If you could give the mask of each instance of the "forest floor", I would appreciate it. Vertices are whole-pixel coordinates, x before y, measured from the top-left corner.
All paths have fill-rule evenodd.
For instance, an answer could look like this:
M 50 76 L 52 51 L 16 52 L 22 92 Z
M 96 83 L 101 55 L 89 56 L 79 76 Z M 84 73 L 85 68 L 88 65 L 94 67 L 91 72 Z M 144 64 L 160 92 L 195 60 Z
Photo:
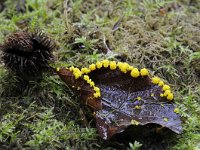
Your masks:
M 22 1 L 5 0 L 0 2 L 0 43 L 3 43 L 7 35 L 15 31 L 26 29 L 38 29 L 43 31 L 56 41 L 58 48 L 54 53 L 56 60 L 54 66 L 72 66 L 83 67 L 103 59 L 125 61 L 139 68 L 148 68 L 153 76 L 155 74 L 170 84 L 175 94 L 175 102 L 179 108 L 183 127 L 183 133 L 163 140 L 158 144 L 146 142 L 140 139 L 129 141 L 129 145 L 125 146 L 121 143 L 110 141 L 105 141 L 100 138 L 94 125 L 94 121 L 91 116 L 86 117 L 89 125 L 85 126 L 83 122 L 84 120 L 85 108 L 79 101 L 78 97 L 54 74 L 44 73 L 43 78 L 38 81 L 32 81 L 22 86 L 17 78 L 4 67 L 3 60 L 0 65 L 0 149 L 113 149 L 156 149 L 195 150 L 200 149 L 200 49 L 200 0 L 194 0 L 116 0 L 53 0 L 49 1 L 45 0 L 32 0 Z

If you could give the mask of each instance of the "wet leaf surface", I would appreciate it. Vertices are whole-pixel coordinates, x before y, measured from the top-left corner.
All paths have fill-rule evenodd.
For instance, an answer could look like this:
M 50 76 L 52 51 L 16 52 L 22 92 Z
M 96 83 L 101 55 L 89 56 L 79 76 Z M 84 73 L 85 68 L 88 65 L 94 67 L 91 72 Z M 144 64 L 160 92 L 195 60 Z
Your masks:
M 114 135 L 122 132 L 131 125 L 139 126 L 143 126 L 149 124 L 156 124 L 165 127 L 178 134 L 182 132 L 181 120 L 179 114 L 175 113 L 174 110 L 176 107 L 174 103 L 169 101 L 165 98 L 159 96 L 163 92 L 161 87 L 153 84 L 148 76 L 135 78 L 131 77 L 129 72 L 123 73 L 118 70 L 110 70 L 108 69 L 102 69 L 96 70 L 88 74 L 97 87 L 99 87 L 101 91 L 101 96 L 98 100 L 93 97 L 93 89 L 81 78 L 75 80 L 72 73 L 65 69 L 58 73 L 63 80 L 69 85 L 74 86 L 75 90 L 79 86 L 81 98 L 85 100 L 86 104 L 96 110 L 95 115 L 97 128 L 100 135 L 103 139 L 108 140 Z

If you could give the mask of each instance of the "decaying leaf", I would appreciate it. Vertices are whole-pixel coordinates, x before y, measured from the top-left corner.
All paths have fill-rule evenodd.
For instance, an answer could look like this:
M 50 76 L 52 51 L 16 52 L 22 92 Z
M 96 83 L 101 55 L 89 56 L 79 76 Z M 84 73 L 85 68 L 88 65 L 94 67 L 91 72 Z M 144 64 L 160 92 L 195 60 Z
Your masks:
M 148 72 L 141 69 L 139 73 L 132 74 L 133 67 L 127 66 L 124 71 L 124 66 L 116 65 L 117 67 L 110 67 L 101 63 L 104 65 L 102 67 L 98 67 L 98 64 L 89 67 L 88 75 L 90 78 L 90 82 L 94 82 L 96 84 L 92 87 L 84 78 L 84 70 L 77 79 L 75 77 L 77 72 L 73 70 L 73 68 L 68 69 L 64 68 L 59 69 L 58 74 L 63 80 L 67 84 L 76 89 L 80 90 L 81 99 L 85 100 L 86 104 L 91 107 L 95 110 L 96 125 L 99 133 L 102 138 L 107 140 L 117 133 L 123 132 L 125 129 L 131 125 L 139 125 L 156 124 L 165 127 L 178 134 L 180 134 L 182 131 L 181 121 L 177 109 L 172 100 L 173 96 L 170 92 L 170 86 L 164 85 L 163 81 L 157 81 L 158 78 L 151 79 L 145 72 Z M 101 93 L 100 97 L 95 98 L 95 92 L 94 87 L 99 87 Z M 112 64 L 109 62 L 110 66 Z M 158 82 L 158 84 L 154 83 Z

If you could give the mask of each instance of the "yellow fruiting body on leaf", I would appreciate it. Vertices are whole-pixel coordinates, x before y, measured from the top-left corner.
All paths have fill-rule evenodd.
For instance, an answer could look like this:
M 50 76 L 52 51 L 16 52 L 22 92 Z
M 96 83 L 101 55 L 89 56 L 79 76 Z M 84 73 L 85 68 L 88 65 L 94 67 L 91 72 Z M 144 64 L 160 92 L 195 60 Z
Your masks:
M 139 77 L 140 74 L 138 69 L 137 68 L 133 68 L 135 69 L 132 69 L 131 74 L 131 76 L 135 78 Z
M 73 71 L 74 67 L 75 66 L 72 66 L 68 69 L 71 71 Z
M 128 70 L 127 70 L 129 66 L 127 63 L 123 63 L 119 65 L 120 72 L 121 70 L 123 73 L 127 73 Z
M 133 120 L 133 118 L 130 123 L 132 125 L 139 125 L 141 123 L 136 120 Z
M 77 68 L 73 68 L 72 71 L 74 72 L 78 72 L 81 71 Z
M 91 64 L 89 67 L 90 70 L 93 71 L 96 69 L 96 65 L 95 64 Z
M 163 87 L 163 91 L 170 90 L 170 86 L 168 85 L 164 85 Z
M 60 70 L 59 66 L 57 69 L 56 67 L 56 71 L 59 72 Z
M 100 92 L 100 88 L 96 87 L 94 87 L 94 91 L 96 92 Z
M 85 67 L 81 69 L 81 71 L 83 74 L 87 74 L 90 73 L 90 69 L 89 69 Z
M 88 81 L 87 79 L 87 83 L 91 86 L 91 84 L 92 80 L 90 78 Z
M 140 72 L 141 76 L 145 76 L 149 75 L 149 73 L 147 69 L 145 68 L 141 69 Z
M 172 93 L 169 93 L 167 97 L 167 99 L 171 101 L 171 99 L 172 101 L 174 97 Z
M 164 94 L 160 94 L 160 97 L 164 97 Z
M 166 96 L 170 94 L 172 92 L 170 90 L 166 90 L 163 95 Z
M 175 107 L 174 112 L 178 114 L 179 113 L 179 109 L 177 107 L 176 109 Z
M 89 76 L 88 75 L 84 75 L 84 77 L 83 77 L 85 81 L 88 81 L 89 80 Z
M 168 118 L 164 118 L 162 119 L 166 122 L 168 122 Z
M 91 88 L 92 86 L 95 92 L 93 95 L 96 99 L 97 98 L 101 96 L 100 89 L 101 88 L 96 87 L 94 82 L 90 79 L 88 75 L 84 75 L 83 78 L 90 86 Z
M 117 63 L 115 61 L 111 61 L 110 64 L 110 68 L 111 70 L 115 70 L 117 67 Z
M 77 68 L 72 68 L 73 74 L 75 77 L 75 79 L 77 79 L 81 77 L 82 76 L 82 72 Z
M 128 71 L 132 71 L 130 70 L 134 69 L 134 67 L 129 65 L 127 69 Z
M 97 64 L 93 64 L 89 65 L 89 68 L 82 68 L 81 71 L 77 68 L 71 67 L 69 69 L 73 74 L 75 78 L 76 79 L 80 78 L 83 74 L 87 74 L 94 70 L 99 69 L 103 67 L 108 68 L 109 66 L 110 70 L 114 70 L 118 68 L 121 72 L 126 73 L 129 71 L 130 71 L 130 75 L 135 78 L 139 77 L 141 75 L 142 77 L 147 76 L 149 75 L 149 71 L 145 68 L 141 69 L 140 71 L 127 63 L 111 61 L 107 60 L 104 60 L 100 61 L 95 63 Z M 153 84 L 156 84 L 162 87 L 163 93 L 160 94 L 160 97 L 166 97 L 166 99 L 171 100 L 169 101 L 173 100 L 174 96 L 171 92 L 170 90 L 170 86 L 165 84 L 164 83 L 161 79 L 157 77 L 154 77 L 151 79 Z M 101 93 L 100 92 L 100 88 L 96 87 L 94 82 L 90 79 L 88 75 L 84 75 L 83 78 L 94 90 L 94 97 L 96 98 L 100 97 Z M 140 97 L 135 98 L 138 100 L 139 100 L 143 99 Z M 59 70 L 60 72 L 60 68 L 56 68 L 57 73 Z M 137 106 L 134 108 L 138 109 L 141 107 Z M 151 96 L 152 97 L 156 96 L 152 93 Z M 175 109 L 173 110 L 177 112 L 177 110 Z M 68 69 L 67 67 L 66 69 Z
M 82 76 L 82 72 L 76 72 L 75 74 L 74 72 L 75 79 L 77 79 L 81 77 Z
M 141 109 L 141 106 L 136 105 L 135 108 L 136 109 Z
M 98 69 L 102 68 L 102 62 L 98 62 L 97 61 L 96 66 Z
M 119 68 L 121 67 L 123 63 L 122 62 L 118 62 L 117 65 L 118 69 Z
M 160 82 L 160 78 L 156 77 L 153 77 L 152 79 L 152 83 L 157 84 Z
M 164 84 L 163 80 L 162 82 L 161 80 L 158 84 L 159 86 L 163 86 Z
M 97 98 L 101 96 L 100 92 L 97 92 L 92 95 L 96 98 Z
M 95 85 L 96 84 L 92 81 L 89 82 L 89 83 L 91 87 L 94 87 Z
M 110 62 L 108 61 L 110 60 L 103 60 L 102 63 L 105 68 L 107 68 L 108 67 Z

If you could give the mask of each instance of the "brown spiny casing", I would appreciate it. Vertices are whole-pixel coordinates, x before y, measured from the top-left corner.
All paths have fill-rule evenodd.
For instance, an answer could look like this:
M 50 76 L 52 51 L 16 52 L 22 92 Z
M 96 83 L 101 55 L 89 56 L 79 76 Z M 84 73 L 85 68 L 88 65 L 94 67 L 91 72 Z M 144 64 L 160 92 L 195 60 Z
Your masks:
M 30 31 L 19 31 L 9 35 L 2 46 L 1 45 L 2 55 L 2 59 L 6 67 L 11 71 L 15 73 L 20 76 L 26 77 L 30 76 L 34 77 L 39 76 L 45 71 L 48 70 L 50 61 L 51 62 L 53 62 L 54 58 L 52 52 L 56 46 L 55 42 L 47 36 L 47 35 L 40 31 L 28 32 Z

